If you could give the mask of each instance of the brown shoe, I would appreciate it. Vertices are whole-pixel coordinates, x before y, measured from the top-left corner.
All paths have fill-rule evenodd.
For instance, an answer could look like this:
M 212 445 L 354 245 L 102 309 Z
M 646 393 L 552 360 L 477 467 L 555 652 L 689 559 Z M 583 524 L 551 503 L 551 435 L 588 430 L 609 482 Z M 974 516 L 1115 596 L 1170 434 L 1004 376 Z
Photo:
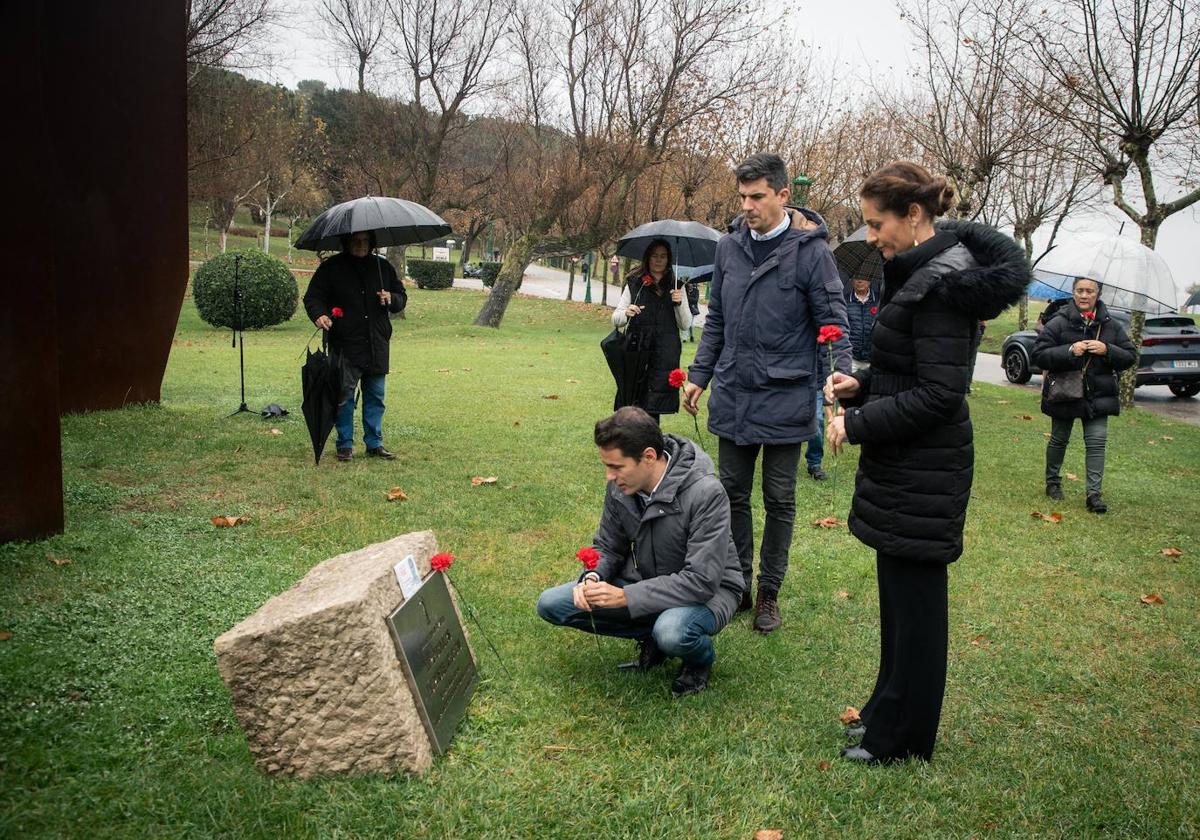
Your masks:
M 337 461 L 342 462 L 350 462 L 353 458 L 353 448 L 339 448 L 336 452 Z
M 765 634 L 769 633 L 779 628 L 782 622 L 777 599 L 778 593 L 774 591 L 760 588 L 757 594 L 753 626 L 756 631 Z

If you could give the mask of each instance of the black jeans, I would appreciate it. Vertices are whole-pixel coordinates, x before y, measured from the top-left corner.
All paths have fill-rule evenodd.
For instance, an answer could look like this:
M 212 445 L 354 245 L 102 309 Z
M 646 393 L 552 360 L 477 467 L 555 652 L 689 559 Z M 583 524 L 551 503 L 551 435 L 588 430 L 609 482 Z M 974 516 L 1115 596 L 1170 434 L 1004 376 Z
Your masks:
M 943 563 L 925 563 L 878 553 L 877 560 L 881 631 L 879 672 L 873 693 L 860 714 L 867 731 L 861 746 L 876 757 L 901 759 L 914 756 L 929 760 L 934 750 L 946 681 L 948 638 L 947 568 Z
M 765 514 L 765 522 L 760 553 L 759 587 L 777 592 L 781 588 L 788 565 L 788 558 L 794 525 L 796 472 L 801 452 L 801 444 L 767 445 L 738 445 L 727 439 L 719 438 L 719 475 L 730 502 L 732 533 L 746 584 L 746 591 L 750 591 L 753 571 L 753 522 L 750 503 L 756 462 L 761 448 L 762 452 L 762 491 Z

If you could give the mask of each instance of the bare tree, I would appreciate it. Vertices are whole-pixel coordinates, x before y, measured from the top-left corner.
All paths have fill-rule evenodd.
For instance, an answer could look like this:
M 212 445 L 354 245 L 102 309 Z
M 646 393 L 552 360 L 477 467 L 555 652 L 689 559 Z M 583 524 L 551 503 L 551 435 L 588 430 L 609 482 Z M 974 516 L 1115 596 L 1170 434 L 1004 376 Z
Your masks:
M 383 39 L 387 15 L 386 0 L 321 0 L 318 10 L 318 15 L 330 37 L 339 50 L 353 61 L 357 74 L 357 88 L 359 93 L 366 93 L 365 81 L 367 66 L 379 48 Z
M 1139 227 L 1142 244 L 1154 248 L 1162 221 L 1200 201 L 1200 189 L 1190 177 L 1200 139 L 1200 10 L 1191 0 L 1067 0 L 1027 26 L 1022 37 L 1056 85 L 1041 99 L 1046 112 L 1071 126 L 1090 146 L 1090 159 L 1106 185 L 1112 189 L 1112 203 Z M 1121 404 L 1132 405 L 1137 364 L 1121 378 Z M 1139 353 L 1144 313 L 1135 312 L 1131 321 L 1131 337 Z M 1125 180 L 1133 174 L 1137 185 L 1128 191 Z M 1175 195 L 1164 201 L 1163 193 Z
M 500 275 L 474 324 L 498 327 L 524 270 L 535 257 L 584 253 L 610 241 L 624 218 L 628 202 L 643 175 L 665 161 L 685 125 L 747 95 L 754 87 L 759 69 L 748 46 L 772 21 L 753 5 L 731 0 L 559 0 L 549 7 L 528 3 L 519 9 L 512 41 L 522 82 L 516 113 L 525 127 L 511 138 L 509 150 L 527 152 L 529 157 L 510 158 L 502 168 L 503 178 L 525 206 L 507 206 L 513 236 Z
M 196 69 L 202 67 L 236 66 L 249 57 L 276 18 L 272 0 L 186 0 L 188 21 L 186 35 L 186 60 L 193 69 L 189 74 L 189 81 L 195 77 Z

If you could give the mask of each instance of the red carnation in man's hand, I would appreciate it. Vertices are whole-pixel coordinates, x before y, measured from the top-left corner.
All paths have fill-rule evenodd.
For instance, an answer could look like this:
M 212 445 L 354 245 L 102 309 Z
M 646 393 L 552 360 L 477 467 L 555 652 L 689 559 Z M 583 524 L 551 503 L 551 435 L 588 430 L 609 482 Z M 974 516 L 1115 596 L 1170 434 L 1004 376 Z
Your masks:
M 642 278 L 643 285 L 647 287 L 652 286 L 655 282 L 653 276 L 649 274 L 645 274 Z
M 668 374 L 668 383 L 670 387 L 677 388 L 681 387 L 683 383 L 687 380 L 687 375 L 685 371 L 677 367 Z
M 871 315 L 876 315 L 878 311 L 878 307 L 876 306 L 872 306 L 869 311 Z
M 448 553 L 439 553 L 432 556 L 430 563 L 433 571 L 444 572 L 448 570 L 455 559 L 453 555 Z
M 331 310 L 331 316 L 335 319 L 344 317 L 344 311 L 339 307 L 333 307 Z
M 827 325 L 820 327 L 817 340 L 820 344 L 832 343 L 842 338 L 844 334 L 840 327 L 836 325 Z
M 576 554 L 576 557 L 582 564 L 587 571 L 594 571 L 599 563 L 600 555 L 598 551 L 592 547 L 588 546 L 579 549 Z

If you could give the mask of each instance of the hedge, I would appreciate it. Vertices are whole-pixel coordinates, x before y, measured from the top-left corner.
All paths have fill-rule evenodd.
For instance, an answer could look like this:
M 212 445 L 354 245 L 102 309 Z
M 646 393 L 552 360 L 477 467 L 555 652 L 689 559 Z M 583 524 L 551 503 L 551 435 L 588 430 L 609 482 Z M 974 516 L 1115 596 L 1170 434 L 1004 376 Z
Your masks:
M 407 273 L 417 284 L 419 289 L 443 289 L 451 287 L 454 279 L 455 267 L 454 262 L 414 259 L 409 258 L 407 262 Z
M 257 249 L 247 248 L 219 254 L 203 263 L 196 271 L 192 280 L 193 299 L 201 318 L 213 327 L 230 328 L 234 326 L 234 302 L 235 264 L 237 257 L 241 257 L 237 278 L 242 297 L 243 328 L 254 330 L 276 325 L 288 321 L 296 311 L 299 295 L 296 279 L 282 261 Z

